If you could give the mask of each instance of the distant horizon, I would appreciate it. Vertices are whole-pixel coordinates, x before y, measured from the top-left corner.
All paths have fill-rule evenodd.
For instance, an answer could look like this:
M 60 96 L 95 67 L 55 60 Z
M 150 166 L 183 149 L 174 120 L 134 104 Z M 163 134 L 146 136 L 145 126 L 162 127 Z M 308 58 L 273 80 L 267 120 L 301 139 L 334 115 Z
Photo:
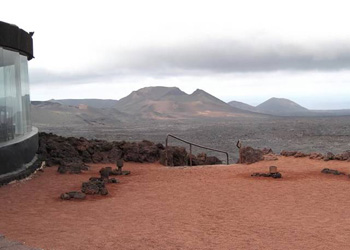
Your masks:
M 350 109 L 350 104 L 348 107 L 342 108 L 326 108 L 328 107 L 315 109 L 316 108 L 310 108 L 294 100 L 289 98 L 272 96 L 261 102 L 257 104 L 252 104 L 245 102 L 237 100 L 234 100 L 226 101 L 214 95 L 213 94 L 202 89 L 198 90 L 202 90 L 226 103 L 228 103 L 234 101 L 250 105 L 254 107 L 255 107 L 273 98 L 282 99 L 286 99 L 293 102 L 297 103 L 297 104 L 310 110 L 346 110 Z M 105 100 L 118 101 L 123 98 L 131 94 L 132 92 L 137 91 L 143 88 L 156 87 L 165 87 L 167 86 L 150 86 L 146 87 L 143 87 L 139 89 L 135 90 L 134 90 L 125 96 L 121 98 L 117 99 L 109 98 L 93 98 L 95 97 L 88 98 L 90 97 L 84 98 L 52 98 L 44 100 L 30 100 L 33 101 L 49 101 L 53 100 L 57 101 L 62 100 Z M 182 91 L 189 95 L 196 91 L 197 89 L 190 93 L 188 93 L 184 91 L 180 88 L 175 86 L 168 87 L 169 88 L 174 88 L 172 87 L 178 88 Z

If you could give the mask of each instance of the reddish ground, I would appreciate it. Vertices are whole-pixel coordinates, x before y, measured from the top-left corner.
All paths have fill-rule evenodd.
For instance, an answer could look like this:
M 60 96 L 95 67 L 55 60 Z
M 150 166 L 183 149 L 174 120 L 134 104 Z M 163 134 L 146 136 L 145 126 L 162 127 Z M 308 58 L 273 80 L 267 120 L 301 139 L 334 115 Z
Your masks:
M 0 234 L 4 234 L 10 239 L 19 240 L 30 246 L 48 249 L 350 249 L 350 179 L 346 176 L 339 176 L 320 174 L 321 169 L 326 167 L 350 173 L 350 162 L 322 161 L 281 157 L 277 162 L 261 162 L 257 164 L 184 168 L 169 168 L 156 164 L 145 164 L 125 163 L 125 170 L 131 170 L 131 175 L 119 177 L 121 183 L 107 185 L 110 193 L 107 197 L 90 196 L 84 201 L 63 201 L 58 198 L 63 191 L 79 190 L 81 183 L 91 176 L 97 176 L 97 172 L 103 165 L 94 165 L 90 171 L 80 175 L 61 175 L 56 172 L 56 168 L 47 168 L 30 180 L 5 186 L 0 188 Z M 270 165 L 276 165 L 283 176 L 282 180 L 260 177 L 249 177 L 252 172 L 267 172 Z

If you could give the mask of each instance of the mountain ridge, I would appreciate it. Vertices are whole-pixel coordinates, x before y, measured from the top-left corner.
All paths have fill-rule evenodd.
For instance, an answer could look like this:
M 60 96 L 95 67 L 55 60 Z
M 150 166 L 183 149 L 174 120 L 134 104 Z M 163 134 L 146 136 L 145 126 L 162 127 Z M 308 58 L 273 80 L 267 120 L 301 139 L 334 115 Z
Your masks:
M 132 92 L 120 100 L 106 99 L 67 99 L 43 101 L 32 101 L 33 121 L 39 123 L 69 126 L 69 124 L 84 125 L 104 125 L 112 126 L 126 122 L 135 122 L 147 120 L 171 120 L 194 119 L 221 119 L 239 117 L 264 117 L 272 115 L 275 116 L 345 116 L 350 115 L 350 109 L 340 110 L 309 110 L 290 100 L 283 98 L 279 98 L 273 97 L 266 101 L 255 107 L 238 101 L 232 101 L 227 103 L 201 89 L 197 89 L 190 94 L 187 94 L 177 87 L 169 87 L 157 86 L 155 87 L 146 87 Z
M 249 115 L 249 112 L 231 107 L 231 106 L 219 99 L 203 90 L 199 89 L 190 94 L 185 93 L 176 87 L 165 87 L 159 86 L 157 87 L 147 87 L 134 91 L 127 96 L 119 100 L 115 107 L 117 109 L 123 112 L 146 117 L 153 117 L 154 119 L 167 117 L 176 118 L 182 118 L 198 116 L 217 117 L 240 116 L 244 114 Z

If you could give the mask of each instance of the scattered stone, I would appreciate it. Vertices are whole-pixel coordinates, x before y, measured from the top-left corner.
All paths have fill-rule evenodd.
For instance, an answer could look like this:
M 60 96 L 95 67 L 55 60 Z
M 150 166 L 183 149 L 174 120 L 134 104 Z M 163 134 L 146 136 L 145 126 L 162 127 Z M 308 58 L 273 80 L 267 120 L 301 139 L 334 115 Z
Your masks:
M 87 196 L 83 193 L 79 191 L 75 191 L 73 192 L 69 192 L 69 196 L 70 194 L 71 198 L 78 199 L 85 199 L 86 197 Z
M 60 198 L 64 200 L 77 199 L 85 199 L 86 197 L 87 196 L 83 193 L 79 191 L 71 191 L 73 192 L 69 192 L 61 194 Z
M 248 147 L 241 147 L 239 150 L 239 155 L 240 157 L 238 163 L 247 164 L 249 164 L 261 161 L 264 159 L 262 150 L 251 148 L 253 147 L 246 146 Z
M 338 170 L 328 169 L 330 168 L 325 168 L 320 172 L 323 173 L 327 174 L 340 175 L 345 175 L 345 173 L 343 172 L 339 172 Z
M 110 175 L 128 175 L 132 172 L 128 171 L 120 171 L 117 169 L 113 169 L 110 173 Z
M 250 176 L 257 177 L 265 177 L 278 178 L 282 178 L 282 177 L 281 173 L 277 172 L 275 173 L 254 173 Z

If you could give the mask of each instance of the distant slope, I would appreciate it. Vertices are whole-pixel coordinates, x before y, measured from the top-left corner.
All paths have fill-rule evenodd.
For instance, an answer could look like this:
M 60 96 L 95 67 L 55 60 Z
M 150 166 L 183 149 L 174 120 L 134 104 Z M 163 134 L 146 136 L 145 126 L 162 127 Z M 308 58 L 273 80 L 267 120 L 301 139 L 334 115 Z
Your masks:
M 43 126 L 68 126 L 75 125 L 79 126 L 88 125 L 115 125 L 121 122 L 131 120 L 134 118 L 129 115 L 112 108 L 106 109 L 100 109 L 87 106 L 88 105 L 81 104 L 77 106 L 69 106 L 63 105 L 59 103 L 47 101 L 32 101 L 31 113 L 32 117 L 33 124 L 40 127 Z
M 202 90 L 198 89 L 189 95 L 182 91 L 176 87 L 146 87 L 133 92 L 129 95 L 118 102 L 115 107 L 119 110 L 123 112 L 150 118 L 157 119 L 171 119 L 197 117 L 223 117 L 246 116 L 251 116 L 251 113 L 243 110 L 232 107 L 226 103 Z
M 115 106 L 118 101 L 117 100 L 107 99 L 63 99 L 57 100 L 53 99 L 48 101 L 53 102 L 54 102 L 62 104 L 68 106 L 78 106 L 81 104 L 86 105 L 90 107 L 97 108 L 111 108 Z
M 253 112 L 257 112 L 257 111 L 256 107 L 250 105 L 242 102 L 234 101 L 230 101 L 232 102 L 228 102 L 229 105 L 236 108 L 249 111 Z
M 310 112 L 309 110 L 290 100 L 283 98 L 277 98 L 273 97 L 266 101 L 256 107 L 256 110 L 261 113 L 276 115 L 284 116 L 299 115 L 306 115 Z
M 350 116 L 350 109 L 343 109 L 341 110 L 310 110 L 310 116 Z

